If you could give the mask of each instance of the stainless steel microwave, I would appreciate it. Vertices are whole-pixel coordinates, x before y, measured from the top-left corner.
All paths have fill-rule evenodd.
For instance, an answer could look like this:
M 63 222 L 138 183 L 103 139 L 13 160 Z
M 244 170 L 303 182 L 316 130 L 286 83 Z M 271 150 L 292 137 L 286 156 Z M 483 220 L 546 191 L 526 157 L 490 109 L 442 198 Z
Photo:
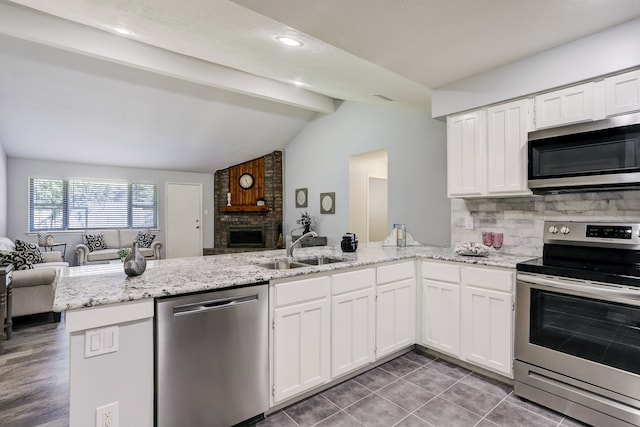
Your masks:
M 529 133 L 528 144 L 528 186 L 535 194 L 636 188 L 640 190 L 640 113 L 637 113 L 594 122 L 582 123 L 564 127 L 533 132 Z

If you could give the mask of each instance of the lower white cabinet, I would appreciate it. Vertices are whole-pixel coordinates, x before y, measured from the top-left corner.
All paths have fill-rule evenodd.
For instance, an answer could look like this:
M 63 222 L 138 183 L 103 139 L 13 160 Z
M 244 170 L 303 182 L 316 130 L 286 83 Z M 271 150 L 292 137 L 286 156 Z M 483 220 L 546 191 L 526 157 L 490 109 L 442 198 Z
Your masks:
M 512 378 L 513 340 L 513 287 L 515 279 L 515 272 L 488 268 L 462 267 L 462 290 L 461 297 L 462 355 L 464 359 L 472 363 L 488 368 Z
M 458 264 L 424 261 L 422 265 L 422 305 L 423 309 L 422 324 L 422 343 L 425 345 L 456 357 L 460 357 L 460 268 Z
M 515 281 L 515 272 L 507 269 L 490 267 L 468 266 L 450 262 L 422 261 L 422 329 L 421 344 L 499 373 L 513 379 L 512 367 L 513 351 L 513 293 Z
M 376 359 L 380 358 L 415 343 L 416 307 L 416 295 L 415 262 L 411 261 L 377 267 L 376 308 Z
M 271 300 L 275 302 L 272 317 L 272 379 L 273 383 L 272 398 L 274 404 L 330 381 L 330 329 L 331 325 L 330 276 L 324 276 L 275 284 L 271 289 Z
M 376 309 L 375 296 L 375 268 L 351 271 L 336 274 L 332 276 L 331 351 L 331 377 L 335 378 L 366 365 L 374 361 L 375 353 L 375 313 Z

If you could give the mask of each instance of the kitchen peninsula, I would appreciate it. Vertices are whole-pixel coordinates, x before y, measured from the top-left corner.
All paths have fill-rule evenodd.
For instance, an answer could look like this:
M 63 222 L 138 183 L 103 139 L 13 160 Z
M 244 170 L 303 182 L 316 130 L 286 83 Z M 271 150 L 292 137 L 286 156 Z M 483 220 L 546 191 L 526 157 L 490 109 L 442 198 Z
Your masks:
M 300 281 L 325 276 L 343 276 L 354 271 L 371 271 L 374 277 L 371 292 L 375 292 L 375 271 L 378 271 L 378 286 L 386 266 L 410 266 L 414 307 L 421 304 L 418 282 L 427 280 L 427 273 L 421 272 L 421 263 L 435 262 L 437 276 L 441 264 L 446 268 L 462 266 L 477 267 L 511 275 L 516 264 L 526 258 L 492 253 L 486 257 L 466 257 L 455 254 L 451 248 L 420 246 L 403 248 L 382 247 L 380 243 L 361 245 L 356 253 L 342 253 L 338 247 L 316 247 L 295 249 L 295 258 L 302 259 L 323 256 L 342 258 L 344 262 L 283 270 L 270 270 L 259 265 L 285 256 L 285 250 L 253 252 L 213 256 L 149 261 L 144 275 L 128 278 L 119 263 L 68 268 L 61 273 L 53 309 L 66 312 L 66 327 L 70 335 L 70 426 L 93 425 L 97 408 L 117 401 L 121 425 L 153 426 L 154 422 L 154 298 L 223 289 L 268 282 L 271 287 L 282 282 Z M 411 345 L 422 342 L 419 322 Z M 287 401 L 287 397 L 278 402 L 272 401 L 272 407 Z M 413 310 L 414 318 L 422 312 L 419 308 Z M 270 293 L 270 316 L 273 309 L 272 297 Z

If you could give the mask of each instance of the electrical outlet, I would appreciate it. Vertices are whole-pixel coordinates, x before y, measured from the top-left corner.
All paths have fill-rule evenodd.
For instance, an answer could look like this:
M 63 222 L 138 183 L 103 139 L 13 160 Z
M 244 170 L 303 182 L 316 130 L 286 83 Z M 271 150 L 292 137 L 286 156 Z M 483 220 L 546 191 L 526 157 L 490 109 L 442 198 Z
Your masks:
M 96 427 L 119 427 L 118 419 L 119 421 L 119 404 L 117 401 L 96 408 Z
M 473 230 L 474 228 L 474 222 L 473 217 L 469 215 L 465 219 L 465 229 L 469 230 Z

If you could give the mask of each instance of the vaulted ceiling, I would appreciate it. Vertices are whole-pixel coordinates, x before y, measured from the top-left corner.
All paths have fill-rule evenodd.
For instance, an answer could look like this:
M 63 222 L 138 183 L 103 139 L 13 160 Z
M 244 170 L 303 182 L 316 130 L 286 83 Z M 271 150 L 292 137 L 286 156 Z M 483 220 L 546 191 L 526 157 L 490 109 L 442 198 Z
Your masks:
M 315 114 L 331 114 L 336 99 L 422 110 L 429 114 L 431 89 L 554 47 L 639 17 L 639 0 L 346 0 L 0 0 L 0 140 L 8 156 L 110 165 L 206 172 L 233 165 L 285 147 Z M 304 45 L 290 49 L 274 39 L 281 34 L 299 39 Z

